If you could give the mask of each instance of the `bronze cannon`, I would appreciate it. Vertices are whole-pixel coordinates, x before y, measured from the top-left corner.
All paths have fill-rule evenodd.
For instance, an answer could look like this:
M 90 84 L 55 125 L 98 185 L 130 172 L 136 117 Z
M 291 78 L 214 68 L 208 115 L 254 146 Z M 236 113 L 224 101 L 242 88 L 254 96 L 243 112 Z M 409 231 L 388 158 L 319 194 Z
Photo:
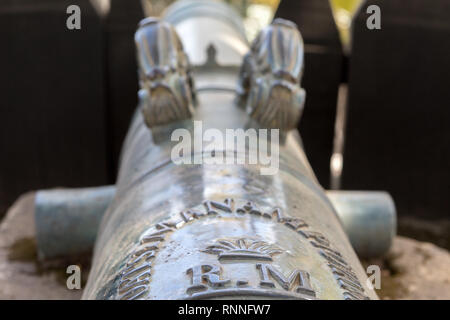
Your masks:
M 92 267 L 83 299 L 308 299 L 377 299 L 377 294 L 367 285 L 367 277 L 344 229 L 362 211 L 385 212 L 385 218 L 364 216 L 373 229 L 386 227 L 372 234 L 357 225 L 349 235 L 353 244 L 362 243 L 364 237 L 380 239 L 378 247 L 369 240 L 361 250 L 385 251 L 390 244 L 395 226 L 395 208 L 387 194 L 326 193 L 318 183 L 303 151 L 300 137 L 295 128 L 301 115 L 306 95 L 301 86 L 303 63 L 303 44 L 300 32 L 292 22 L 278 19 L 261 31 L 251 46 L 247 42 L 239 16 L 229 7 L 219 2 L 178 1 L 169 8 L 161 19 L 146 18 L 139 25 L 135 37 L 140 80 L 139 103 L 124 143 L 116 186 L 103 189 L 103 201 L 96 210 L 100 213 Z M 43 257 L 59 251 L 43 217 L 51 212 L 51 202 L 57 198 L 59 203 L 70 200 L 65 192 L 45 191 L 37 195 L 38 242 Z M 346 220 L 337 214 L 337 205 L 345 212 L 359 212 Z M 71 201 L 83 203 L 84 198 L 73 192 Z M 97 226 L 90 218 L 84 222 Z

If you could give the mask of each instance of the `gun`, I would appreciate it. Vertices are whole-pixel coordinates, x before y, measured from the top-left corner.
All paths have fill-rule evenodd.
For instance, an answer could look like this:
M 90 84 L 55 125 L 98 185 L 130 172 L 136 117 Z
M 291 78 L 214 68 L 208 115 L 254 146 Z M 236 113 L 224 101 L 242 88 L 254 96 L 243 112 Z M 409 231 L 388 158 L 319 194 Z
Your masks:
M 116 186 L 85 191 L 42 191 L 36 196 L 36 216 L 40 256 L 46 258 L 63 254 L 70 242 L 73 252 L 88 248 L 96 238 L 92 268 L 83 295 L 83 299 L 253 299 L 378 299 L 375 291 L 369 287 L 366 275 L 349 239 L 363 254 L 379 254 L 389 247 L 395 227 L 395 207 L 386 193 L 325 192 L 316 179 L 303 150 L 300 136 L 295 128 L 301 116 L 306 95 L 301 83 L 303 64 L 303 41 L 297 26 L 288 20 L 276 19 L 261 31 L 250 46 L 247 41 L 240 17 L 228 5 L 213 1 L 188 0 L 175 2 L 161 18 L 147 18 L 141 21 L 135 35 L 140 87 L 139 102 L 122 149 Z M 48 223 L 53 219 L 64 219 L 64 215 L 54 215 L 60 209 L 79 214 L 79 225 L 90 224 L 91 228 L 51 228 L 62 224 Z

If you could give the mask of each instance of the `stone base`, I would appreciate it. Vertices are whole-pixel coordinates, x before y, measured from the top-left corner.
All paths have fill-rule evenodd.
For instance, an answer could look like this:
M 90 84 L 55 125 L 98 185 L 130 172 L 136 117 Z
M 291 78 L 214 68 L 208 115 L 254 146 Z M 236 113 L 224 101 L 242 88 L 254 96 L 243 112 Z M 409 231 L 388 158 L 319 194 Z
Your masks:
M 405 237 L 397 236 L 394 240 L 392 248 L 385 258 L 375 261 L 363 261 L 365 267 L 371 264 L 376 264 L 380 266 L 382 275 L 381 282 L 381 289 L 376 291 L 380 298 L 388 300 L 393 299 L 423 300 L 425 299 L 436 300 L 434 299 L 446 300 L 450 299 L 450 255 L 448 251 L 428 242 L 421 242 Z
M 34 220 L 34 193 L 27 193 L 19 198 L 9 210 L 0 225 L 0 299 L 80 299 L 82 292 L 81 290 L 71 290 L 67 289 L 66 282 L 67 277 L 66 270 L 67 266 L 49 268 L 43 266 L 38 262 L 37 257 Z

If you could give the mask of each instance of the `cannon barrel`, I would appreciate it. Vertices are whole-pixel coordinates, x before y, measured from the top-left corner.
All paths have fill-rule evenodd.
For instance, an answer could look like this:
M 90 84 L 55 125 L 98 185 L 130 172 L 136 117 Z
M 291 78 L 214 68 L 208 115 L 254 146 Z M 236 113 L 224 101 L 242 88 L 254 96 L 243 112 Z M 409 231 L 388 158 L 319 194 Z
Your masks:
M 300 33 L 291 22 L 279 19 L 263 30 L 250 47 L 246 42 L 239 16 L 222 3 L 209 1 L 179 1 L 160 19 L 148 18 L 141 22 L 136 33 L 136 40 L 140 82 L 139 103 L 123 147 L 115 194 L 103 217 L 98 231 L 92 266 L 83 299 L 256 299 L 377 299 L 376 293 L 368 287 L 366 275 L 354 251 L 332 204 L 317 181 L 302 148 L 300 136 L 293 128 L 301 115 L 305 94 L 300 84 L 303 65 L 303 44 Z

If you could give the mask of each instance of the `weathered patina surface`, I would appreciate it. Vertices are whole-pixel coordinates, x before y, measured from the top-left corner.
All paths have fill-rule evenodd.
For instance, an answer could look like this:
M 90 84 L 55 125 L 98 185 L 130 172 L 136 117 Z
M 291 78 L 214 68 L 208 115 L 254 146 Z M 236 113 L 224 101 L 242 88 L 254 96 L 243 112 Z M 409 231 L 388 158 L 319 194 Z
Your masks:
M 123 150 L 115 197 L 103 218 L 98 237 L 91 274 L 83 295 L 84 299 L 184 299 L 225 298 L 248 299 L 252 298 L 309 299 L 377 299 L 375 292 L 367 287 L 365 274 L 352 248 L 333 207 L 318 183 L 302 150 L 300 138 L 288 123 L 296 120 L 266 122 L 237 106 L 235 90 L 239 74 L 237 65 L 220 66 L 220 58 L 228 55 L 241 63 L 245 52 L 249 50 L 236 17 L 226 6 L 215 2 L 195 1 L 181 1 L 169 10 L 163 21 L 172 22 L 176 32 L 184 30 L 186 25 L 191 25 L 190 35 L 184 48 L 191 61 L 195 61 L 196 54 L 208 52 L 209 60 L 201 66 L 194 63 L 194 78 L 196 85 L 197 103 L 191 119 L 147 124 L 141 111 L 149 106 L 146 95 L 141 95 L 141 102 L 132 122 Z M 214 152 L 196 144 L 189 154 L 192 164 L 175 165 L 172 155 L 173 147 L 179 142 L 169 139 L 174 129 L 183 129 L 193 137 L 207 129 L 215 129 L 223 133 L 228 129 L 270 129 L 276 124 L 280 130 L 280 140 L 266 139 L 272 141 L 266 148 L 272 151 L 279 149 L 278 170 L 268 175 L 261 175 L 262 169 L 268 169 L 265 163 L 247 164 L 245 155 L 258 147 L 248 143 L 244 149 L 224 147 Z M 266 70 L 269 84 L 286 71 L 286 65 L 279 70 Z M 261 103 L 258 111 L 272 113 L 280 106 L 275 103 Z M 286 55 L 283 48 L 299 48 L 298 43 L 290 47 L 274 42 L 273 53 Z M 300 91 L 299 78 L 291 84 L 293 89 L 287 95 Z M 208 32 L 195 32 L 195 26 L 208 25 Z M 299 37 L 274 37 L 282 42 L 286 39 L 300 41 Z M 157 44 L 156 38 L 147 38 L 149 47 Z M 290 116 L 300 116 L 296 110 Z

